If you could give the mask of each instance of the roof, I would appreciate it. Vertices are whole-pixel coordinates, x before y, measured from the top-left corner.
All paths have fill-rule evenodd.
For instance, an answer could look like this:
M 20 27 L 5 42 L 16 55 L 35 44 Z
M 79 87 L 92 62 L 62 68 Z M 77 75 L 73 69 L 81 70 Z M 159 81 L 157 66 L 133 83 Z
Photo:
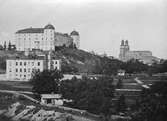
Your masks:
M 55 29 L 53 25 L 49 24 L 45 26 L 44 29 Z
M 71 32 L 70 35 L 77 35 L 78 37 L 79 33 L 78 32 L 74 30 L 74 31 Z
M 63 97 L 59 94 L 41 94 L 41 98 L 46 98 L 44 99 L 48 98 L 46 99 L 55 98 L 57 99 Z
M 43 33 L 44 31 L 44 29 L 42 28 L 34 28 L 30 27 L 32 28 L 28 28 L 20 30 L 17 31 L 16 34 L 19 33 Z

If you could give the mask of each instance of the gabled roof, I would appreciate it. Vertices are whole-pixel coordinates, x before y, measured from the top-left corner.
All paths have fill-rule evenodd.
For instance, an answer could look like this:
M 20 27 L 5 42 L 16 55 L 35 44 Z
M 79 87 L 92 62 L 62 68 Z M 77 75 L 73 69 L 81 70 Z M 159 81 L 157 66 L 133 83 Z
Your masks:
M 43 33 L 44 31 L 44 29 L 42 28 L 25 28 L 27 29 L 18 30 L 16 33 L 16 34 L 19 33 Z

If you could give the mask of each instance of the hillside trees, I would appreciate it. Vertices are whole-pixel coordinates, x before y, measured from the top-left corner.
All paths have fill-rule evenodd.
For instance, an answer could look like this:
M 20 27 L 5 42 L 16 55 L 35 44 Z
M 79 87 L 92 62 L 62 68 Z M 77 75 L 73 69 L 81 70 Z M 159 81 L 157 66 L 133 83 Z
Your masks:
M 132 121 L 139 121 L 143 120 L 150 121 L 166 121 L 167 119 L 167 115 L 166 117 L 167 111 L 167 82 L 163 81 L 159 82 L 157 82 L 150 87 L 152 88 L 145 90 L 147 89 L 143 90 L 140 102 L 139 101 L 140 107 L 139 105 L 137 113 L 133 116 L 133 117 Z
M 112 84 L 113 79 L 107 78 L 108 77 L 103 77 L 99 79 L 92 79 L 84 78 L 79 80 L 75 78 L 74 78 L 71 80 L 65 80 L 61 82 L 61 92 L 64 98 L 68 99 L 72 99 L 74 101 L 69 105 L 72 107 L 90 111 L 91 112 L 97 114 L 103 113 L 103 114 L 107 115 L 111 113 L 112 104 L 112 100 L 114 95 L 114 87 Z
M 132 59 L 124 63 L 124 68 L 126 72 L 131 74 L 132 73 L 140 73 L 145 71 L 145 73 L 148 69 L 148 65 L 144 64 L 138 60 Z
M 53 93 L 58 93 L 59 89 L 59 82 L 62 77 L 63 79 L 63 76 L 61 72 L 57 70 L 44 70 L 43 72 L 35 71 L 33 74 L 31 80 L 30 78 L 30 83 L 31 83 L 33 87 L 32 86 L 32 91 L 37 94 L 45 94 L 55 92 Z

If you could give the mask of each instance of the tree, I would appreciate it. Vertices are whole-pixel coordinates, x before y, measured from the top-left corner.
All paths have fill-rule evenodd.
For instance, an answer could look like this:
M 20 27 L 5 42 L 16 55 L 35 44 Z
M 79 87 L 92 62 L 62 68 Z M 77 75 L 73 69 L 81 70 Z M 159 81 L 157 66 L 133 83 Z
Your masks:
M 117 83 L 116 88 L 120 89 L 121 87 L 122 89 L 122 79 L 119 79 Z
M 97 114 L 104 113 L 102 114 L 107 115 L 111 114 L 112 100 L 114 96 L 114 87 L 112 83 L 113 81 L 114 80 L 108 77 L 101 77 L 103 78 L 95 79 L 91 79 L 87 78 L 79 79 L 74 78 L 70 80 L 65 80 L 61 81 L 61 93 L 65 99 L 71 99 L 74 101 L 69 105 L 72 107 L 90 111 L 91 112 Z
M 10 41 L 9 40 L 8 49 L 9 50 L 13 49 L 11 48 L 12 46 Z
M 4 43 L 4 50 L 6 50 L 6 40 Z
M 59 89 L 59 83 L 61 78 L 63 78 L 63 76 L 61 72 L 57 70 L 44 70 L 43 72 L 35 71 L 33 74 L 31 79 L 30 80 L 30 84 L 32 84 L 33 88 L 32 86 L 32 90 L 34 93 L 41 94 L 45 94 L 55 92 L 53 93 L 58 93 Z
M 144 64 L 138 60 L 134 59 L 130 59 L 132 60 L 127 61 L 124 66 L 124 68 L 126 72 L 131 74 L 132 73 L 137 73 L 146 72 L 148 69 L 148 65 Z
M 143 89 L 140 102 L 140 107 L 138 107 L 137 113 L 134 115 L 132 121 L 138 121 L 136 120 L 142 121 L 140 120 L 151 121 L 166 121 L 167 119 L 167 115 L 166 117 L 167 111 L 167 82 L 163 81 L 161 81 L 153 84 L 150 88 L 151 89 Z
M 119 98 L 117 102 L 116 108 L 117 112 L 125 112 L 126 110 L 125 96 L 122 94 Z

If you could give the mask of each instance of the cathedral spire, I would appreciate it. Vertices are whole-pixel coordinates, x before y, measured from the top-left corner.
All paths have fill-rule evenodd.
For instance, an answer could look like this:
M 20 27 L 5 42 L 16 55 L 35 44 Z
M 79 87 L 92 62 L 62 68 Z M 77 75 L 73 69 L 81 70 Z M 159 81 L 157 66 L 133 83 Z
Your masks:
M 124 40 L 121 41 L 121 46 L 124 46 Z
M 128 45 L 128 40 L 126 40 L 125 43 L 125 45 L 129 46 Z

